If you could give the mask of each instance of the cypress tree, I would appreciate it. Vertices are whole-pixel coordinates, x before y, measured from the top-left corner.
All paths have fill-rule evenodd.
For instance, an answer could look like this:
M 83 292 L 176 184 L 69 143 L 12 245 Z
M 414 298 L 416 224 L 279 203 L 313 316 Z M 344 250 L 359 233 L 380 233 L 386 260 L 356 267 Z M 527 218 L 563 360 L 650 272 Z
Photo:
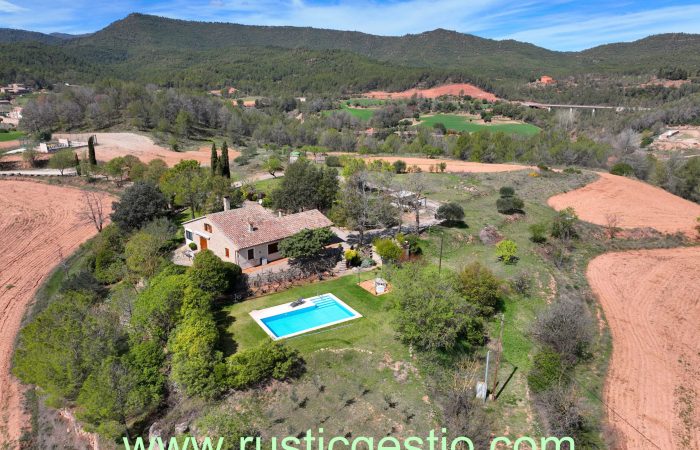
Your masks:
M 215 143 L 212 143 L 211 152 L 210 162 L 211 172 L 212 175 L 216 175 L 217 171 L 217 167 L 219 166 L 219 161 L 217 152 L 216 145 Z
M 94 145 L 94 136 L 90 136 L 88 140 L 88 157 L 90 165 L 94 165 L 93 166 L 97 165 L 95 150 Z
M 230 179 L 230 169 L 229 165 L 228 146 L 226 141 L 224 141 L 222 147 L 221 151 L 222 151 L 220 164 L 221 168 L 221 175 L 225 177 Z

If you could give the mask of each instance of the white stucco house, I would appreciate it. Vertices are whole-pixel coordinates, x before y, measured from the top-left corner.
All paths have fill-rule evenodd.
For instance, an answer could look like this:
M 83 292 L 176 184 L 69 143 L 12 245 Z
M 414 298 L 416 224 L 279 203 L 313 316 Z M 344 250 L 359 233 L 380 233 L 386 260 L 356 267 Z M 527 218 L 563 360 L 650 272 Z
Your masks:
M 254 202 L 245 202 L 240 208 L 230 209 L 228 201 L 225 201 L 224 211 L 205 215 L 183 223 L 187 245 L 194 242 L 199 250 L 209 249 L 223 260 L 237 264 L 243 269 L 261 265 L 282 258 L 279 248 L 280 241 L 305 229 L 317 229 L 332 226 L 332 222 L 324 215 L 316 209 L 288 215 L 277 214 Z

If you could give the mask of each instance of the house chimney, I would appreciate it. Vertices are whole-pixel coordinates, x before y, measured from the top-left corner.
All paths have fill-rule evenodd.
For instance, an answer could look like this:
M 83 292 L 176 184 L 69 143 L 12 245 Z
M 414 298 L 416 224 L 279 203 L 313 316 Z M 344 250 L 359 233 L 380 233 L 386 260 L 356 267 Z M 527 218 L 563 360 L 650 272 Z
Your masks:
M 249 222 L 248 224 L 248 228 L 249 232 L 253 232 L 254 230 L 254 226 L 252 222 Z
M 231 207 L 230 198 L 229 196 L 224 196 L 223 199 L 223 205 L 224 211 L 226 211 L 230 210 Z

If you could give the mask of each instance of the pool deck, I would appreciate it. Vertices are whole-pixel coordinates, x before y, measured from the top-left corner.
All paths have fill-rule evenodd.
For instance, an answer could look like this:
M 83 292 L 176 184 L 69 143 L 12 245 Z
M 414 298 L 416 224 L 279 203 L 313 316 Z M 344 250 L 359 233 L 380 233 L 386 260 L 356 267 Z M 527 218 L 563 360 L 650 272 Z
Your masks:
M 320 295 L 304 299 L 305 301 L 303 304 L 296 307 L 292 307 L 290 302 L 275 306 L 270 307 L 260 310 L 252 310 L 249 314 L 258 325 L 274 340 L 279 340 L 288 338 L 303 334 L 320 329 L 359 318 L 363 316 L 358 312 L 337 297 L 331 293 L 320 294 Z M 262 321 L 264 319 L 294 311 L 298 311 L 317 306 L 313 301 L 325 297 L 330 297 L 354 315 L 350 317 L 327 323 L 283 336 L 279 337 L 274 334 Z

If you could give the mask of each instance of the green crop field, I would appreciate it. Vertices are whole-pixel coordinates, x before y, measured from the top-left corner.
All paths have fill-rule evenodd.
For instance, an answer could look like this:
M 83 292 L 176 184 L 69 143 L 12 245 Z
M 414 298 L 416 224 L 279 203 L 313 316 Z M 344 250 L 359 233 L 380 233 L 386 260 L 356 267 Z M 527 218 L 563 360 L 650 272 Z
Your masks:
M 421 119 L 420 125 L 432 127 L 435 123 L 443 123 L 448 130 L 474 132 L 486 129 L 494 132 L 499 131 L 510 134 L 519 134 L 529 136 L 537 134 L 542 130 L 540 128 L 530 124 L 521 123 L 499 124 L 488 125 L 469 122 L 469 117 L 450 114 L 438 114 L 433 116 L 425 117 Z
M 354 108 L 348 107 L 347 104 L 343 104 L 342 108 L 340 109 L 324 111 L 323 114 L 325 115 L 329 115 L 335 112 L 344 111 L 362 120 L 368 120 L 372 117 L 374 113 L 374 109 Z
M 20 139 L 26 136 L 25 133 L 17 131 L 11 131 L 6 133 L 0 132 L 0 142 L 5 142 Z

